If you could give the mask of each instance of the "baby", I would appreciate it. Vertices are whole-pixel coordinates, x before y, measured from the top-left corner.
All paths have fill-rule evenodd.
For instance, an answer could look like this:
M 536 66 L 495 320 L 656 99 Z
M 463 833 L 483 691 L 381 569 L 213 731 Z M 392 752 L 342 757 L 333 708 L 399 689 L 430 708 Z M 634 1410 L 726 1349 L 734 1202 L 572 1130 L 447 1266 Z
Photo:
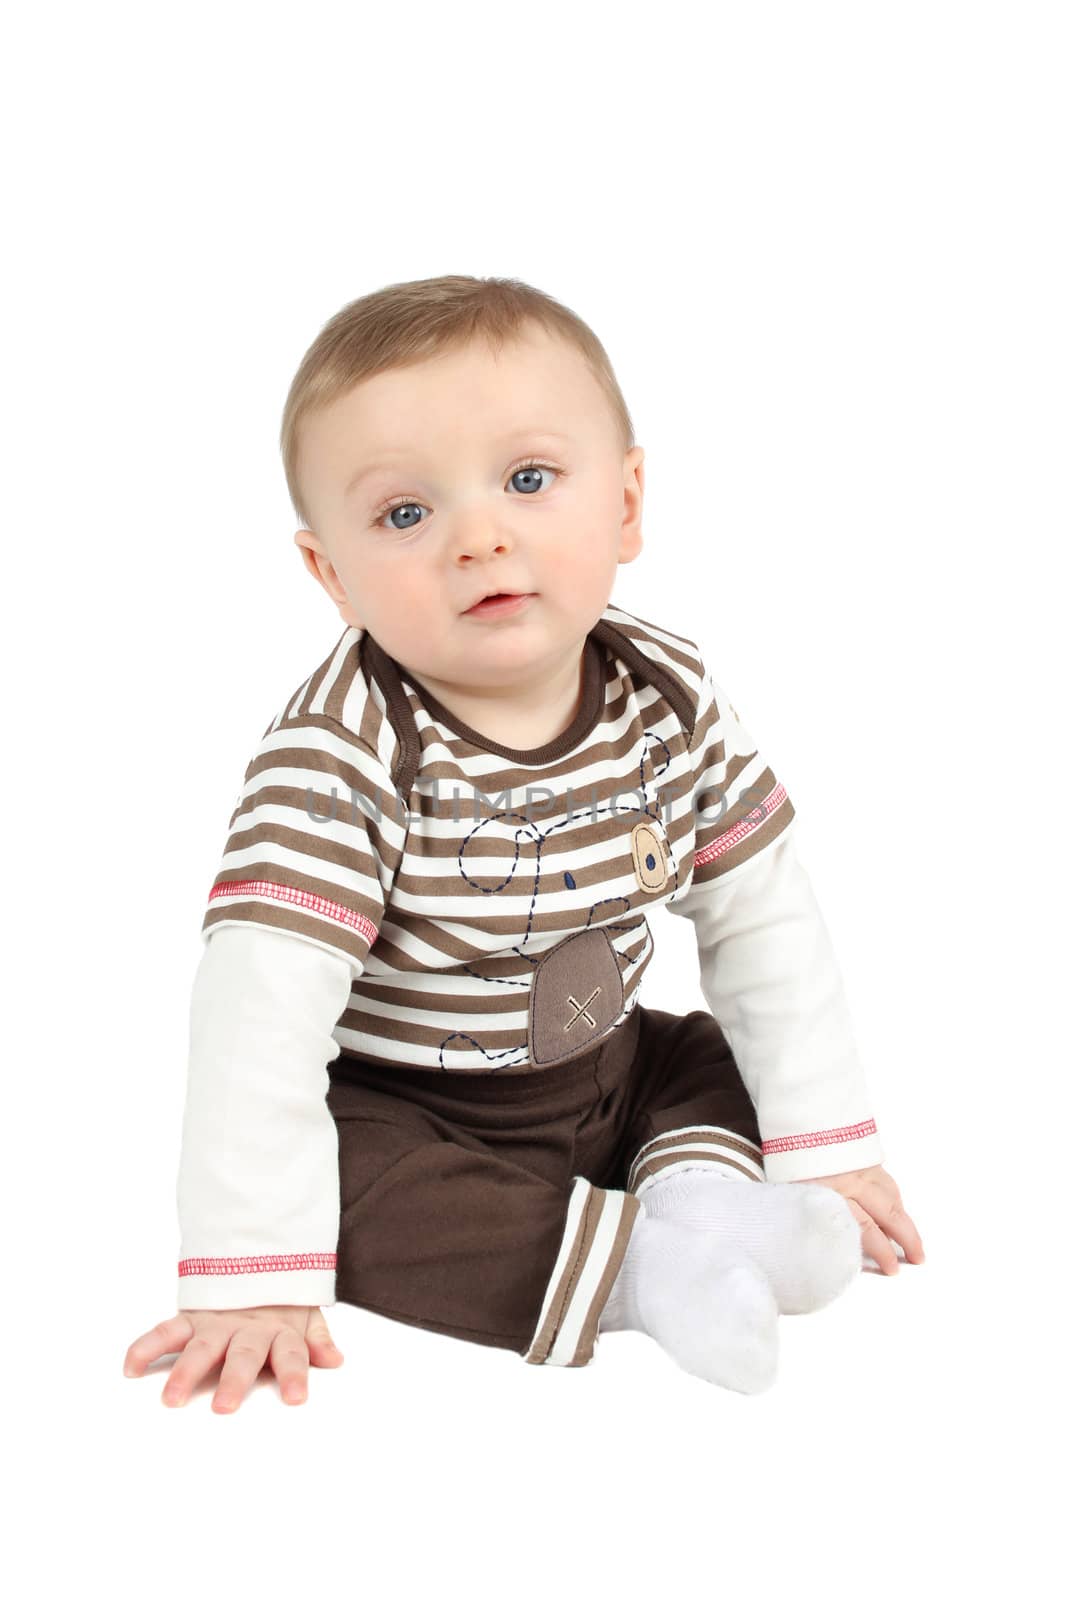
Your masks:
M 610 603 L 616 567 L 640 554 L 644 457 L 606 352 L 586 324 L 556 300 L 517 281 L 453 276 L 388 286 L 345 307 L 322 329 L 295 374 L 282 419 L 282 452 L 303 563 L 337 606 L 345 631 L 268 724 L 250 761 L 206 907 L 191 1005 L 189 1068 L 177 1197 L 181 1232 L 177 1313 L 128 1347 L 126 1374 L 178 1352 L 162 1400 L 177 1406 L 221 1362 L 214 1410 L 234 1411 L 267 1363 L 290 1404 L 306 1400 L 308 1367 L 340 1363 L 320 1308 L 342 1301 L 439 1333 L 515 1351 L 531 1364 L 587 1365 L 602 1331 L 637 1329 L 653 1337 L 685 1371 L 745 1394 L 765 1390 L 776 1375 L 778 1314 L 816 1311 L 844 1291 L 867 1254 L 889 1274 L 925 1255 L 887 1171 L 828 934 L 795 849 L 793 803 L 742 724 L 698 643 Z M 692 920 L 706 1008 L 678 1016 L 641 1005 L 638 989 L 653 948 L 646 912 L 659 904 Z

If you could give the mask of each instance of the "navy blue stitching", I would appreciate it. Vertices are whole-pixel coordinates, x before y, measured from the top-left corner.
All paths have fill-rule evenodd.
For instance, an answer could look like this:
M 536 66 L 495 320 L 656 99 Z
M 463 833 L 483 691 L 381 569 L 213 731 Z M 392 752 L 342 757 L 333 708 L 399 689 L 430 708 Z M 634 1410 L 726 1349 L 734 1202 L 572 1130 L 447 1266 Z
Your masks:
M 533 878 L 525 930 L 519 945 L 511 945 L 510 952 L 536 969 L 546 957 L 530 955 L 521 948 L 531 936 L 539 890 L 543 848 L 554 832 L 599 814 L 599 808 L 590 806 L 584 811 L 568 817 L 544 830 L 517 807 L 504 808 L 481 820 L 463 837 L 456 859 L 460 875 L 470 888 L 487 895 L 500 893 L 513 882 L 524 838 L 533 839 L 536 849 Z M 466 846 L 481 828 L 512 815 L 523 820 L 513 834 L 514 853 L 510 871 L 497 885 L 491 887 L 478 882 L 464 869 L 463 856 Z M 639 763 L 639 793 L 645 804 L 615 806 L 612 811 L 617 817 L 626 814 L 645 815 L 659 824 L 675 886 L 664 903 L 674 900 L 680 886 L 678 868 L 671 842 L 661 821 L 662 807 L 656 792 L 649 803 L 647 767 L 650 761 L 652 778 L 657 780 L 670 769 L 672 758 L 666 741 L 659 734 L 645 730 L 643 737 L 645 747 Z M 584 931 L 598 925 L 609 936 L 616 957 L 634 966 L 641 960 L 650 940 L 650 930 L 645 920 L 644 937 L 635 952 L 623 952 L 614 947 L 614 935 L 623 930 L 619 920 L 607 922 L 593 920 L 600 908 L 617 902 L 624 908 L 619 917 L 632 911 L 631 897 L 617 894 L 594 902 L 589 906 Z M 445 1037 L 438 1046 L 438 1063 L 442 1070 L 464 1070 L 444 1068 L 443 1051 L 452 1039 L 466 1039 L 488 1062 L 527 1051 L 526 1044 L 503 1049 L 494 1056 L 471 1035 L 458 1030 Z M 496 978 L 475 971 L 466 961 L 460 969 L 479 982 L 518 988 L 531 993 L 532 980 Z M 648 746 L 654 741 L 665 751 L 665 761 L 657 767 Z M 567 873 L 568 887 L 576 887 L 572 874 Z

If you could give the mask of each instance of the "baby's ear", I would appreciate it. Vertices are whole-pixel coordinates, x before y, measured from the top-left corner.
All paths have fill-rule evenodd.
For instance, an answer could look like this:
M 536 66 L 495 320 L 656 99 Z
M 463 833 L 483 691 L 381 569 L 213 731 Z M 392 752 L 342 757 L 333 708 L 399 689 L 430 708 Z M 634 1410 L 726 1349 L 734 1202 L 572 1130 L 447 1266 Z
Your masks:
M 643 537 L 639 522 L 635 524 L 631 523 L 623 527 L 622 537 L 619 545 L 618 564 L 625 564 L 634 561 L 643 548 Z
M 310 529 L 301 528 L 294 534 L 294 541 L 299 548 L 306 568 L 323 588 L 337 607 L 343 619 L 354 626 L 361 627 L 363 623 L 354 621 L 350 613 L 350 603 L 342 583 L 319 538 Z
M 643 547 L 642 514 L 645 489 L 644 474 L 644 449 L 634 445 L 625 455 L 624 496 L 625 506 L 621 532 L 619 563 L 627 563 L 636 559 Z

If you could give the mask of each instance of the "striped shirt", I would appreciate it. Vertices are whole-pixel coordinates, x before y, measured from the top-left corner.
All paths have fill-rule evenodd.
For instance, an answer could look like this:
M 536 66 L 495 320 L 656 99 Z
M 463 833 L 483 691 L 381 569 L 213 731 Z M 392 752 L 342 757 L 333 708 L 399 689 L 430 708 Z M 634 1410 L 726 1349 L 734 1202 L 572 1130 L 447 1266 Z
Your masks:
M 350 1001 L 333 1034 L 341 1051 L 381 1065 L 456 1070 L 536 1067 L 531 1045 L 530 991 L 545 956 L 570 934 L 597 927 L 609 940 L 621 980 L 615 1027 L 631 1012 L 654 947 L 645 913 L 654 905 L 676 906 L 697 885 L 724 878 L 790 828 L 793 803 L 710 676 L 694 642 L 609 605 L 585 641 L 580 704 L 570 727 L 539 749 L 514 750 L 484 737 L 458 719 L 360 629 L 351 626 L 268 726 L 247 770 L 202 923 L 203 937 L 227 923 L 258 922 L 345 955 L 354 973 Z
M 268 725 L 246 770 L 202 923 L 205 947 L 193 992 L 189 1073 L 179 1183 L 179 1308 L 334 1303 L 339 1214 L 336 1129 L 326 1102 L 326 1062 L 350 1055 L 395 1069 L 534 1072 L 586 1050 L 631 1013 L 653 949 L 647 913 L 659 904 L 693 922 L 703 989 L 756 1108 L 762 1148 L 750 1147 L 751 1174 L 782 1182 L 875 1165 L 883 1156 L 829 935 L 794 847 L 794 807 L 692 641 L 610 604 L 584 642 L 579 709 L 567 729 L 538 749 L 510 749 L 463 724 L 364 631 L 350 626 Z M 720 1130 L 701 1126 L 658 1134 L 634 1160 L 627 1191 L 606 1191 L 575 1175 L 562 1242 L 526 1360 L 570 1364 L 589 1360 L 601 1307 L 632 1226 L 639 1192 L 662 1167 L 720 1161 Z

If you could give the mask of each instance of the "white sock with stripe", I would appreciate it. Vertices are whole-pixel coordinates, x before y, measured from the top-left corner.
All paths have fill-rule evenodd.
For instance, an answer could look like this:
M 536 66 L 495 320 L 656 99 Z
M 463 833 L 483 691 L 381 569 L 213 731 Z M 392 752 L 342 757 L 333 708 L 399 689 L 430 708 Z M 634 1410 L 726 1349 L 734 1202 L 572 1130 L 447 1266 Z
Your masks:
M 844 1197 L 826 1186 L 753 1181 L 729 1168 L 708 1161 L 699 1166 L 666 1168 L 641 1189 L 640 1197 L 650 1216 L 687 1225 L 697 1236 L 731 1244 L 751 1258 L 769 1281 L 779 1310 L 787 1314 L 812 1312 L 836 1299 L 862 1268 L 861 1230 Z
M 598 1323 L 601 1332 L 635 1329 L 653 1337 L 683 1369 L 710 1382 L 745 1393 L 758 1393 L 773 1384 L 778 1363 L 778 1309 L 768 1281 L 753 1261 L 721 1239 L 709 1239 L 704 1233 L 671 1218 L 651 1216 L 643 1205 L 634 1222 L 626 1252 Z

